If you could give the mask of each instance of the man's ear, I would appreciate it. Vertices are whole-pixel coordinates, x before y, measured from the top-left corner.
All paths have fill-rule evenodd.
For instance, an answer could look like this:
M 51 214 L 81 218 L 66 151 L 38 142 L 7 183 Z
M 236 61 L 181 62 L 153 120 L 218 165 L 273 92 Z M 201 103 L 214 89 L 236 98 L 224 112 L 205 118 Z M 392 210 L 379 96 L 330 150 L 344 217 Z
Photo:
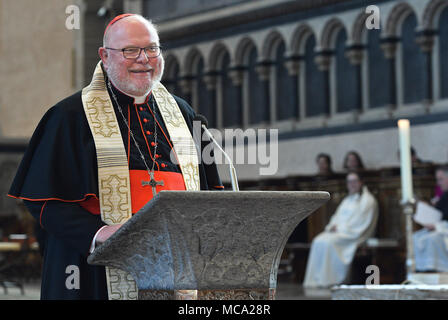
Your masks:
M 104 66 L 108 65 L 107 64 L 108 57 L 108 53 L 106 49 L 103 47 L 101 47 L 98 49 L 98 53 L 102 61 Z

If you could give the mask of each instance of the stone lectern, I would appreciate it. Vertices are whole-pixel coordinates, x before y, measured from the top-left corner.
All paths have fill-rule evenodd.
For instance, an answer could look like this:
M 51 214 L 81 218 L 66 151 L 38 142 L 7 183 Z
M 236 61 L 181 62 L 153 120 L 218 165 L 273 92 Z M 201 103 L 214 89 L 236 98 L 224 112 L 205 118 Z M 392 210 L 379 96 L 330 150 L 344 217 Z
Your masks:
M 328 192 L 292 192 L 244 191 L 240 192 L 222 191 L 161 191 L 114 234 L 88 257 L 89 264 L 105 265 L 123 270 L 129 273 L 137 283 L 140 299 L 274 299 L 277 280 L 277 273 L 282 251 L 292 231 L 306 217 L 325 203 L 330 197 Z

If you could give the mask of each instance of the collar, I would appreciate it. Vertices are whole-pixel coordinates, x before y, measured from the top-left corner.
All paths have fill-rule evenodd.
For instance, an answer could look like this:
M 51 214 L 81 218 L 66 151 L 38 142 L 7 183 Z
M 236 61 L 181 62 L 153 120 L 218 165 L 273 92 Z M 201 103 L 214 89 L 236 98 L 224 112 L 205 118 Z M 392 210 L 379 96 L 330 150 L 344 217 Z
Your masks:
M 139 97 L 128 94 L 117 88 L 113 82 L 111 81 L 112 86 L 111 87 L 117 97 L 117 98 L 120 103 L 121 104 L 125 105 L 130 104 L 137 104 L 137 105 L 149 103 L 148 102 L 151 95 L 151 91 L 145 96 L 141 96 Z

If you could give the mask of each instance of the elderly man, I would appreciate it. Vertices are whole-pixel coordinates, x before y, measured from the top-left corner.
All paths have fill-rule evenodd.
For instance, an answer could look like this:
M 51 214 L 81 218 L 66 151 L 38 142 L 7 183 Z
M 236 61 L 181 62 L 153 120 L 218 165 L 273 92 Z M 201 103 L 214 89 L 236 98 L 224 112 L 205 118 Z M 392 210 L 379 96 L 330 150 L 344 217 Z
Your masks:
M 334 214 L 323 232 L 314 238 L 309 255 L 304 282 L 303 284 L 305 288 L 326 288 L 333 285 L 342 283 L 346 278 L 357 247 L 370 236 L 372 235 L 375 229 L 378 215 L 378 206 L 376 200 L 363 183 L 359 172 L 352 172 L 348 174 L 346 179 L 348 192 L 348 196 L 344 198 Z
M 415 257 L 416 270 L 426 272 L 432 271 L 439 272 L 448 272 L 448 166 L 438 167 L 436 171 L 436 180 L 443 193 L 439 199 L 435 202 L 435 207 L 442 212 L 442 220 L 433 225 L 427 225 L 422 229 L 416 232 L 413 237 Z
M 33 135 L 11 188 L 9 195 L 23 200 L 45 234 L 42 244 L 44 252 L 41 299 L 137 299 L 136 282 L 121 270 L 88 265 L 86 259 L 95 246 L 105 241 L 128 219 L 148 202 L 161 190 L 202 190 L 223 188 L 214 164 L 198 163 L 197 149 L 192 138 L 194 111 L 185 101 L 168 93 L 160 82 L 163 72 L 164 62 L 156 28 L 140 15 L 126 14 L 114 18 L 107 27 L 104 34 L 103 47 L 99 48 L 100 61 L 96 67 L 91 84 L 82 90 L 56 104 L 44 116 Z

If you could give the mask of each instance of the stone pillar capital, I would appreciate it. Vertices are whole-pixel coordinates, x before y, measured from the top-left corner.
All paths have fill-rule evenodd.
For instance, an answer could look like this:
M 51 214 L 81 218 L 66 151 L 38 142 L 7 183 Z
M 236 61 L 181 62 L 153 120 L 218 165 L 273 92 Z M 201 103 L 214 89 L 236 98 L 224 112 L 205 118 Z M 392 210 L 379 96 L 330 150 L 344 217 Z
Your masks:
M 238 86 L 240 86 L 242 83 L 244 76 L 245 71 L 246 73 L 247 67 L 243 66 L 236 66 L 229 69 L 228 74 L 229 77 L 232 81 L 233 85 Z
M 184 94 L 188 94 L 192 92 L 192 88 L 193 76 L 190 75 L 181 77 L 179 84 L 179 85 L 181 89 Z
M 351 64 L 355 65 L 356 66 L 361 64 L 364 57 L 364 46 L 360 45 L 354 45 L 346 49 L 345 55 L 349 60 Z
M 203 79 L 204 83 L 205 83 L 208 90 L 212 90 L 216 89 L 217 80 L 218 74 L 218 72 L 214 71 L 210 71 L 205 74 L 204 73 Z
M 271 69 L 271 67 L 273 63 L 269 61 L 263 61 L 256 64 L 255 69 L 261 81 L 265 81 L 269 80 L 270 73 Z
M 328 71 L 329 68 L 331 63 L 331 59 L 334 54 L 332 51 L 326 50 L 328 51 L 323 51 L 319 52 L 315 58 L 315 62 L 317 65 L 319 70 L 322 71 Z
M 435 34 L 436 34 L 435 30 L 424 30 L 418 33 L 417 34 L 415 40 L 416 42 L 424 53 L 428 53 L 432 51 L 434 46 L 435 38 Z
M 289 56 L 284 63 L 284 65 L 287 70 L 289 75 L 292 76 L 296 76 L 299 74 L 300 70 L 300 63 L 303 59 L 303 57 L 301 56 Z
M 383 51 L 385 56 L 387 59 L 391 59 L 395 58 L 395 56 L 397 48 L 397 43 L 398 43 L 400 39 L 395 37 L 389 37 L 391 38 L 386 38 L 381 40 L 381 42 L 380 46 Z

